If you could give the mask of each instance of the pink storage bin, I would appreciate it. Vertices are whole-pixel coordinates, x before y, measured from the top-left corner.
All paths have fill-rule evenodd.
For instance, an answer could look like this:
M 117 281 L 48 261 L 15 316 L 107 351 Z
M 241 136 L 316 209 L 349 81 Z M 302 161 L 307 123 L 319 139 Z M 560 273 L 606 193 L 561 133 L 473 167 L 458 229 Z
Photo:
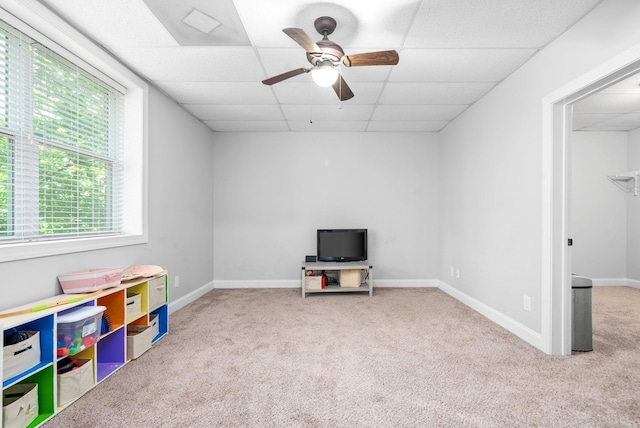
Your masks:
M 92 292 L 120 285 L 123 270 L 120 266 L 113 268 L 101 268 L 69 273 L 57 276 L 64 292 L 68 294 L 77 293 L 83 293 Z

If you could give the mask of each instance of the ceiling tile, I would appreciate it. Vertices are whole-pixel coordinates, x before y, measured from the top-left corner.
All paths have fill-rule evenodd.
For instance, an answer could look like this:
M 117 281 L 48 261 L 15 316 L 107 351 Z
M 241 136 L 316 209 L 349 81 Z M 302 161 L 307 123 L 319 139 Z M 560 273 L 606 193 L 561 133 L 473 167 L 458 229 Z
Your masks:
M 444 120 L 442 121 L 371 121 L 366 131 L 383 132 L 437 132 L 444 128 L 449 122 Z
M 617 117 L 618 115 L 617 113 L 611 114 L 604 114 L 600 113 L 590 114 L 580 114 L 574 113 L 572 117 L 572 124 L 573 130 L 580 130 L 590 126 L 596 125 L 600 123 L 605 122 L 610 119 Z
M 517 1 L 511 0 L 489 0 L 469 1 L 432 0 L 423 1 L 406 40 L 405 48 L 525 48 L 541 47 L 558 36 L 600 2 L 600 0 L 573 0 L 569 3 L 556 0 Z
M 205 124 L 215 131 L 220 132 L 284 132 L 289 131 L 287 123 L 283 121 L 258 121 L 254 120 L 248 121 L 238 120 L 240 121 L 220 121 L 216 120 L 214 121 L 205 121 Z
M 158 82 L 158 86 L 178 102 L 182 104 L 236 104 L 241 105 L 258 104 L 262 105 L 267 104 L 275 104 L 277 101 L 271 87 L 255 82 Z
M 371 120 L 396 121 L 415 121 L 419 120 L 432 121 L 448 121 L 454 119 L 468 107 L 468 105 L 413 105 L 409 106 L 403 105 L 381 105 L 377 106 Z
M 371 117 L 373 110 L 373 105 L 361 105 L 344 103 L 342 106 L 336 105 L 283 105 L 282 107 L 286 120 L 291 121 L 344 121 L 348 120 L 359 121 L 366 121 Z
M 410 105 L 421 104 L 471 104 L 480 98 L 493 88 L 494 83 L 396 83 L 390 82 L 385 87 L 380 100 L 380 104 L 406 104 Z
M 366 131 L 367 121 L 321 121 L 319 120 L 311 122 L 307 120 L 301 121 L 288 121 L 291 131 L 298 132 L 308 131 L 319 132 L 361 132 Z
M 417 7 L 416 0 L 398 0 L 391 2 L 376 2 L 373 7 L 370 0 L 351 0 L 340 4 L 324 2 L 314 2 L 307 0 L 279 0 L 276 5 L 272 2 L 261 0 L 235 0 L 236 7 L 247 30 L 250 39 L 256 47 L 293 47 L 298 45 L 281 31 L 285 28 L 294 27 L 303 29 L 312 40 L 316 41 L 322 38 L 313 25 L 316 18 L 323 16 L 331 16 L 338 22 L 334 32 L 328 38 L 341 45 L 347 54 L 350 48 L 377 48 L 383 50 L 396 48 L 400 46 Z
M 279 120 L 283 120 L 284 118 L 279 106 L 275 105 L 197 105 L 185 104 L 185 108 L 203 121 L 224 120 L 237 120 L 241 121 L 252 120 L 262 121 Z
M 172 46 L 179 46 L 176 41 L 160 23 L 142 0 L 42 0 L 45 4 L 56 9 L 62 16 L 75 23 L 82 30 L 105 46 L 149 47 Z
M 135 68 L 151 80 L 164 81 L 203 82 L 209 81 L 222 82 L 252 81 L 257 82 L 263 80 L 263 73 L 257 57 L 252 48 L 248 47 L 169 47 L 167 48 L 122 48 L 118 51 L 122 59 L 129 64 L 135 64 Z
M 576 113 L 624 113 L 636 111 L 640 111 L 640 93 L 636 94 L 604 93 L 596 93 L 574 104 L 572 109 Z
M 403 49 L 401 53 L 401 59 L 398 65 L 392 69 L 389 80 L 393 82 L 497 82 L 502 80 L 523 64 L 535 53 L 535 49 Z
M 289 81 L 279 83 L 273 86 L 274 91 L 279 102 L 283 104 L 293 104 L 306 105 L 310 104 L 319 105 L 323 104 L 338 105 L 340 102 L 333 88 L 321 88 L 314 84 L 309 79 L 308 83 L 289 82 Z M 352 99 L 342 102 L 342 104 L 374 104 L 377 100 L 383 87 L 383 83 L 377 83 L 347 82 L 355 95 Z
M 629 130 L 634 129 L 640 127 L 640 113 L 630 113 L 628 114 L 623 114 L 611 119 L 590 126 L 590 128 L 598 129 L 599 128 L 613 128 L 617 129 L 624 128 L 625 130 Z
M 235 8 L 232 0 L 192 0 L 186 1 L 164 0 L 144 0 L 145 3 L 171 35 L 183 46 L 250 46 L 249 40 Z M 198 30 L 184 23 L 183 20 L 195 11 L 219 24 L 216 28 L 206 33 Z

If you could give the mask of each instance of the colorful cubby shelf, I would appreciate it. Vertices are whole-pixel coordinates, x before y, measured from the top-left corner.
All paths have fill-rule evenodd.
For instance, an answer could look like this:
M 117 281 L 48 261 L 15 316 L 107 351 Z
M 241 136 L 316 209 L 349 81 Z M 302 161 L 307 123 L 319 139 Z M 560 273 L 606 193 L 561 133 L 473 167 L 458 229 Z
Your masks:
M 145 327 L 152 325 L 155 333 L 151 341 L 153 344 L 168 333 L 167 271 L 157 276 L 133 280 L 123 283 L 116 287 L 106 289 L 86 300 L 69 304 L 57 306 L 31 313 L 4 317 L 0 318 L 0 328 L 4 332 L 8 330 L 39 332 L 40 338 L 40 363 L 8 379 L 3 379 L 2 386 L 3 392 L 16 384 L 38 384 L 38 416 L 27 426 L 35 428 L 51 418 L 82 395 L 62 405 L 57 402 L 58 388 L 56 364 L 64 356 L 58 356 L 58 317 L 67 311 L 82 306 L 105 306 L 103 316 L 109 325 L 109 331 L 99 335 L 99 340 L 93 345 L 87 347 L 74 355 L 74 358 L 91 360 L 93 382 L 84 389 L 90 389 L 117 371 L 121 367 L 131 361 L 127 356 L 127 329 L 131 326 Z M 128 296 L 135 296 L 139 305 L 134 312 L 127 313 Z M 13 309 L 8 312 L 50 303 L 55 299 L 51 298 L 22 307 Z M 0 359 L 0 374 L 4 366 L 4 355 Z M 0 343 L 4 349 L 3 334 L 0 338 Z M 0 421 L 5 416 L 0 409 Z

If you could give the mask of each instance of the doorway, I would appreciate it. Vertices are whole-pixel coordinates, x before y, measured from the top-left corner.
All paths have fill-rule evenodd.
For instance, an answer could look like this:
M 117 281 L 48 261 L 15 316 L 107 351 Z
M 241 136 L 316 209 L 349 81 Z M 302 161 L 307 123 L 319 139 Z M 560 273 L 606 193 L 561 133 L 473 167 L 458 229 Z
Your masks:
M 542 263 L 542 334 L 544 351 L 553 355 L 571 355 L 571 294 L 572 252 L 568 241 L 571 237 L 571 161 L 571 139 L 573 112 L 573 104 L 640 71 L 640 44 L 607 62 L 600 67 L 552 93 L 543 99 L 543 192 L 542 206 L 543 210 Z

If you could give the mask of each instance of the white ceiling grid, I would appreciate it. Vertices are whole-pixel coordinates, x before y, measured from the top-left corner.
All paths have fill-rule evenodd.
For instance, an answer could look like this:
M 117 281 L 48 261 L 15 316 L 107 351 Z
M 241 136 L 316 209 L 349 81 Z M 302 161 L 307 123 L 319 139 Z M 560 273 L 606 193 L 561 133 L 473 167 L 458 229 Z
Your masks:
M 640 127 L 640 77 L 632 75 L 632 77 L 610 86 L 576 103 L 573 108 L 573 129 L 584 131 L 629 131 Z
M 430 0 L 415 1 L 339 0 L 329 3 L 300 0 L 180 0 L 41 0 L 179 103 L 214 131 L 227 132 L 316 131 L 437 132 L 596 6 L 600 0 L 480 0 L 472 1 Z M 288 27 L 302 28 L 314 41 L 322 39 L 313 26 L 315 18 L 326 15 L 337 19 L 337 28 L 328 38 L 342 46 L 346 54 L 396 49 L 401 57 L 397 66 L 342 67 L 341 72 L 356 97 L 341 103 L 332 88 L 317 88 L 308 72 L 268 87 L 260 81 L 296 68 L 309 66 L 304 50 L 281 30 Z M 588 105 L 576 106 L 576 123 L 586 127 L 608 123 L 620 130 L 640 115 L 640 104 L 628 100 L 635 112 L 591 111 Z M 181 22 L 194 8 L 222 24 L 206 34 Z M 603 94 L 603 99 L 622 94 Z

